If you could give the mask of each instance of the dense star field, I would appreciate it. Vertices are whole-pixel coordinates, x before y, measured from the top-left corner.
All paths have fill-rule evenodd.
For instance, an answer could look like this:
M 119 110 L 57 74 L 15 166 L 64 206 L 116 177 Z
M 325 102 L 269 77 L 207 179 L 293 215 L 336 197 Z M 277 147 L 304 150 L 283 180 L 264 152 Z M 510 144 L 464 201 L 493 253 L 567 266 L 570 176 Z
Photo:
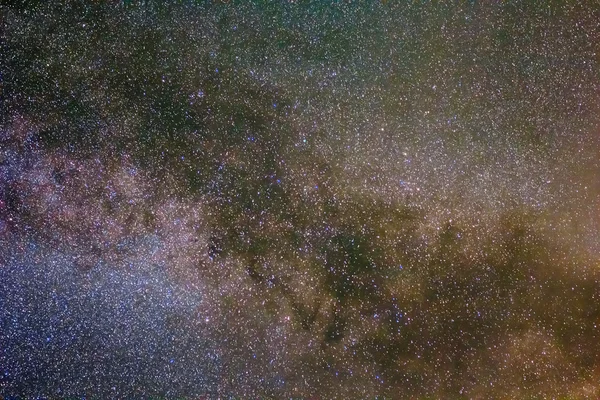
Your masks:
M 460 5 L 392 1 L 270 2 L 258 1 L 190 1 L 168 6 L 153 2 L 38 4 L 0 8 L 0 398 L 348 398 L 582 399 L 600 397 L 600 13 L 590 2 L 471 2 Z

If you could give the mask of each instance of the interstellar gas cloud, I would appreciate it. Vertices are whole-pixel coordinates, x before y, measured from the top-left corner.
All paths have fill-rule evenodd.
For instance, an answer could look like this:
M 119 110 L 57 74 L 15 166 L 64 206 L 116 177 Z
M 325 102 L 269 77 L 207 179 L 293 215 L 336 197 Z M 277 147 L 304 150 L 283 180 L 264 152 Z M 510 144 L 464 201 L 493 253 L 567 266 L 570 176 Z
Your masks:
M 388 1 L 362 2 L 183 1 L 169 6 L 158 2 L 24 2 L 18 7 L 0 5 L 0 398 L 507 398 L 597 398 L 600 394 L 600 12 L 586 2 L 470 2 L 459 5 Z

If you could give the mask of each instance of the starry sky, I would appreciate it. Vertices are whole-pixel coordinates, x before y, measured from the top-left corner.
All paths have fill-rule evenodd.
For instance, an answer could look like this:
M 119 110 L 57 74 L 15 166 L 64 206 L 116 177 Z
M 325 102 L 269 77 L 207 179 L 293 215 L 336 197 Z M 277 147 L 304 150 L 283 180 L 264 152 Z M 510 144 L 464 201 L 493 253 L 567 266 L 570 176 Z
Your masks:
M 451 399 L 596 398 L 600 395 L 600 39 L 600 8 L 589 2 L 470 1 L 457 3 L 384 1 L 199 1 L 161 2 L 21 2 L 21 6 L 0 6 L 0 398 L 308 398 Z

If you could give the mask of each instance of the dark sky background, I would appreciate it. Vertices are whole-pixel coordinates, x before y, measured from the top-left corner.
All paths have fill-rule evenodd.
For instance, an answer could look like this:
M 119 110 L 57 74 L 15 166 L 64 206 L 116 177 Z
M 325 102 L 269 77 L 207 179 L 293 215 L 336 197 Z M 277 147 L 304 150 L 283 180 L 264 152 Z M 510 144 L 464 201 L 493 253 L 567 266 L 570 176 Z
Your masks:
M 470 2 L 459 5 L 388 1 L 368 2 L 214 1 L 161 5 L 155 2 L 36 4 L 0 8 L 0 398 L 291 398 L 560 398 L 579 399 L 600 397 L 600 9 L 587 2 Z

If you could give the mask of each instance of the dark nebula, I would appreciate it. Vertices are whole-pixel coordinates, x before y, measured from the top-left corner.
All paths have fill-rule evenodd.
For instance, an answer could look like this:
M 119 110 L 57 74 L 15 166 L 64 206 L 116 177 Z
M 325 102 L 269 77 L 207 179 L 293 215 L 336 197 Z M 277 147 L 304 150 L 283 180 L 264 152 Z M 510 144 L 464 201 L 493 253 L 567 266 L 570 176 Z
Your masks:
M 191 398 L 583 399 L 600 397 L 600 9 L 590 2 L 462 2 L 458 4 L 388 1 L 183 1 L 169 6 L 158 2 L 27 2 L 0 8 L 0 399 L 107 398 Z

